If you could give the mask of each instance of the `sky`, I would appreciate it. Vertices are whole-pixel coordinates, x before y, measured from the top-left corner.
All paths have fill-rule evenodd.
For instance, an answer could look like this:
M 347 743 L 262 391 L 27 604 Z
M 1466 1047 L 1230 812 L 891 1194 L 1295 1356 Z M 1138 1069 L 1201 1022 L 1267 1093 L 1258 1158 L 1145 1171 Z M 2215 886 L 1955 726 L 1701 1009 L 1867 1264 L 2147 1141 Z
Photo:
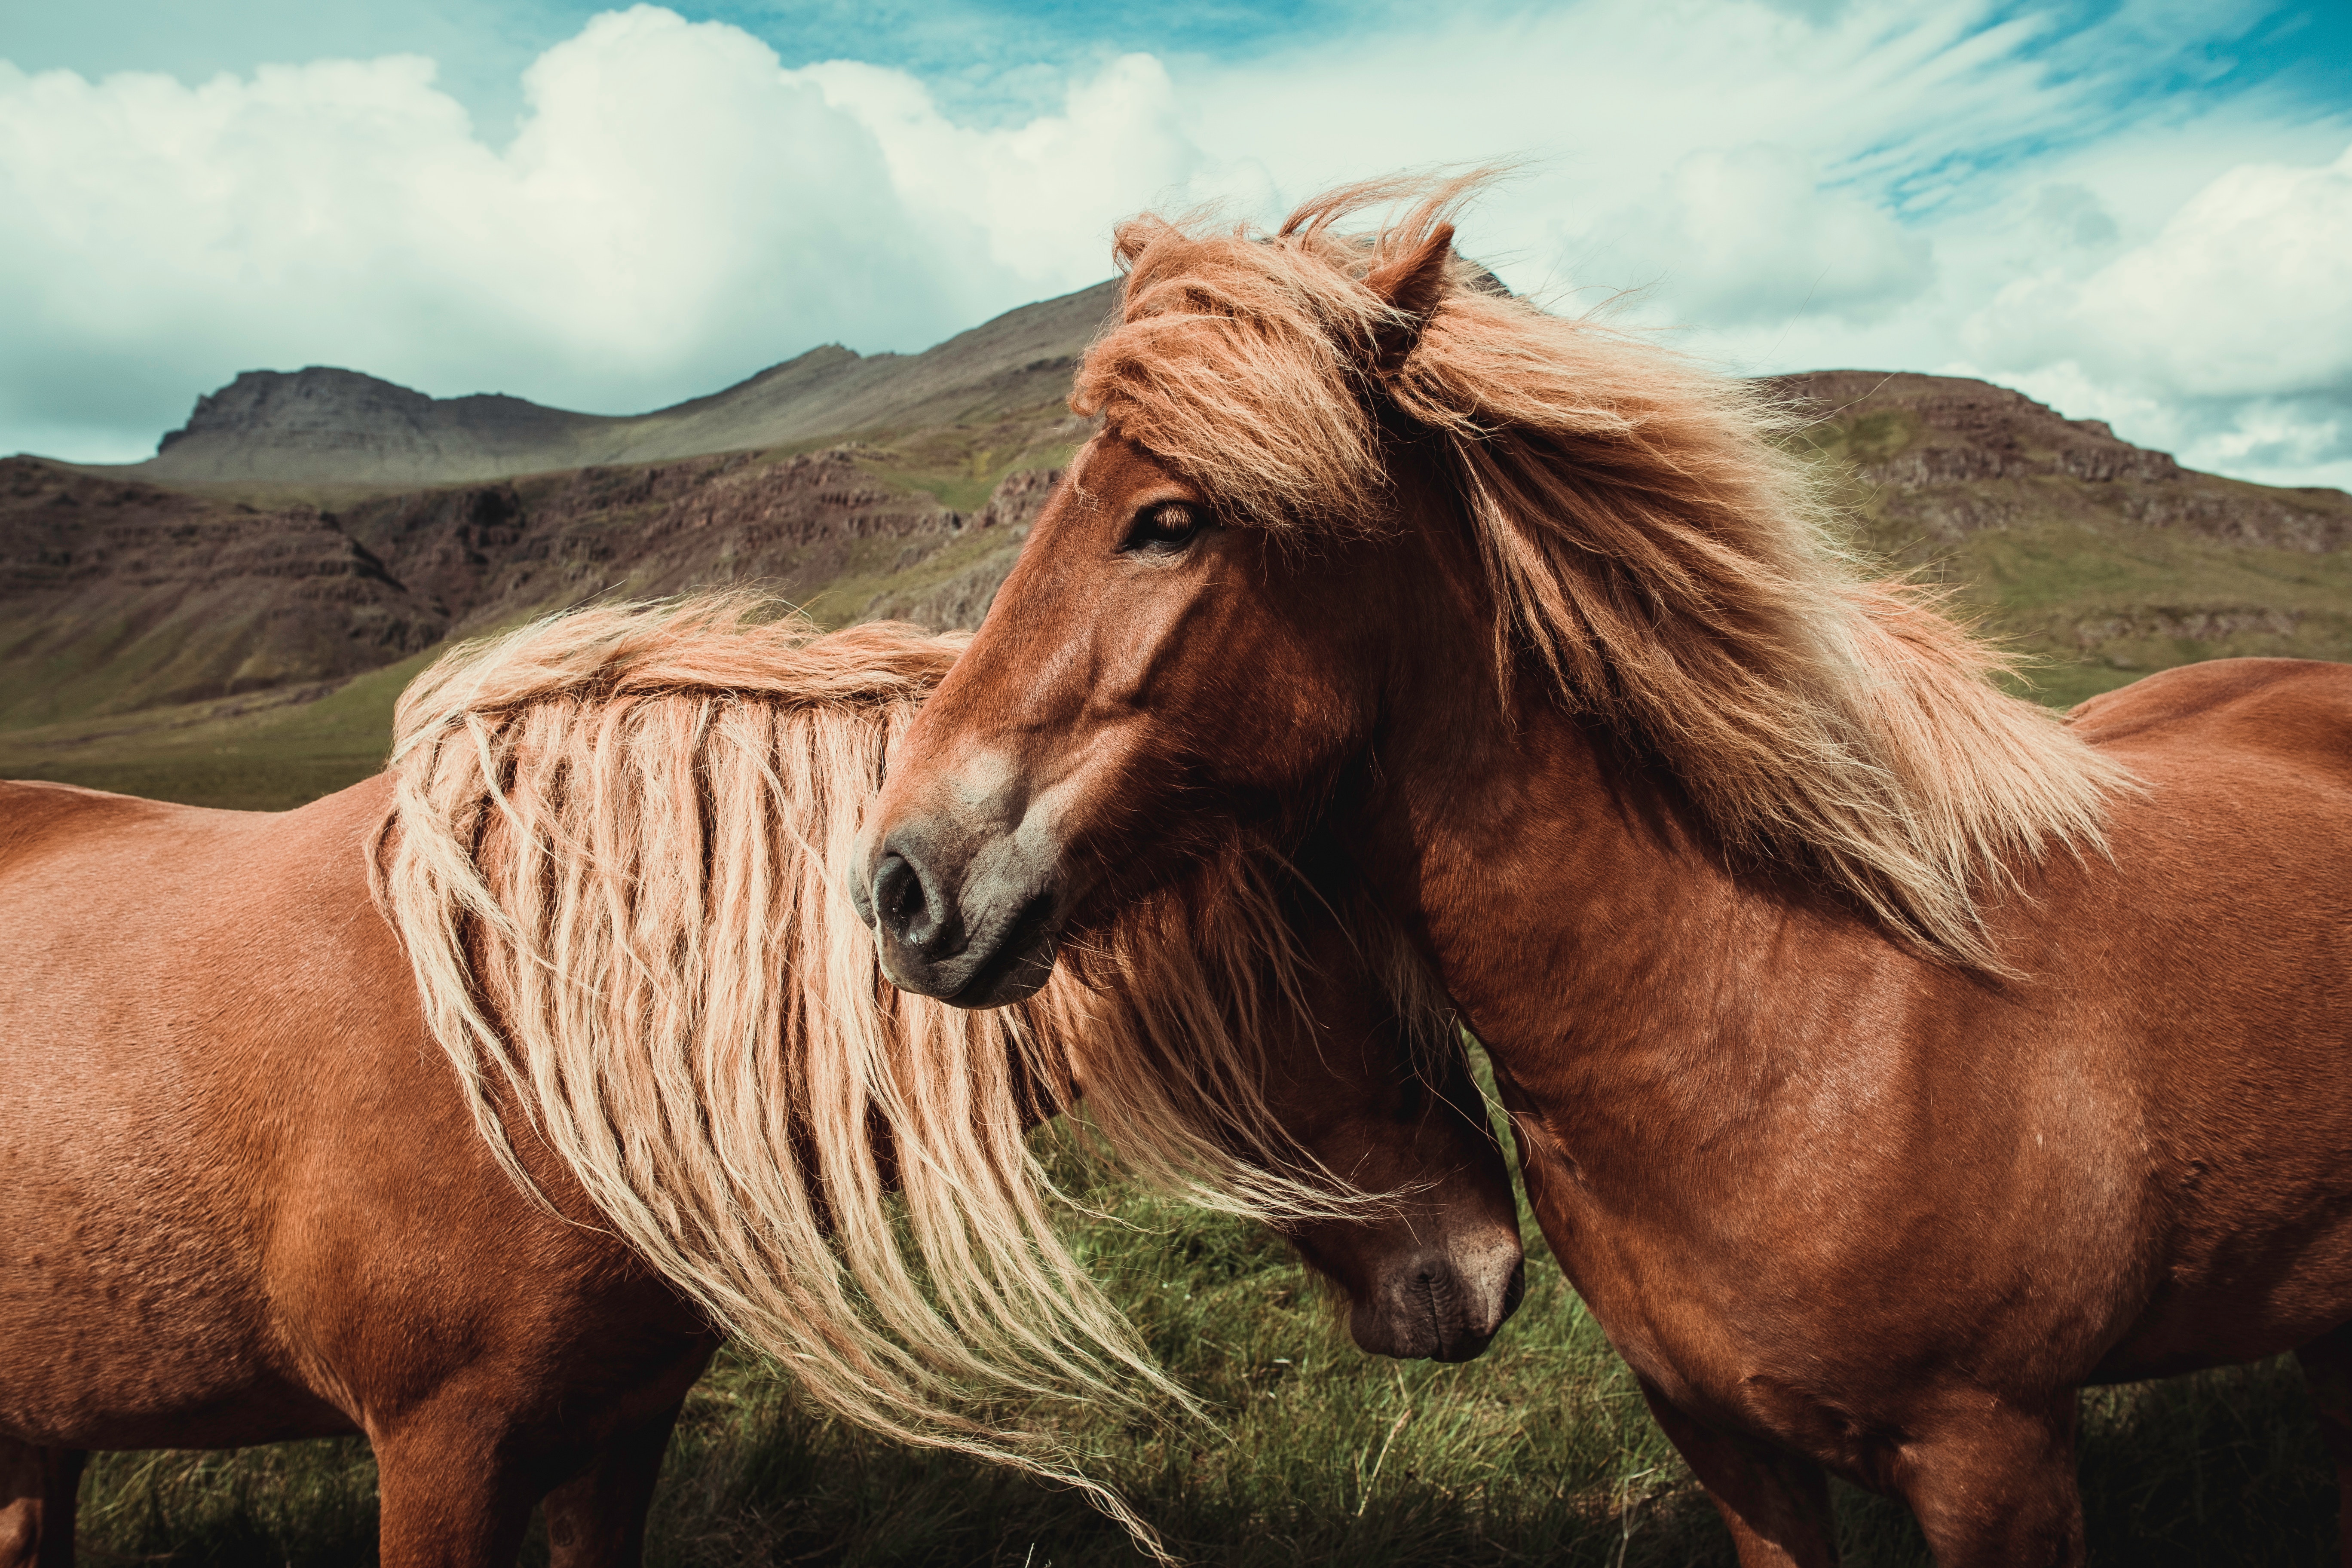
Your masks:
M 239 370 L 341 364 L 442 396 L 496 390 L 568 408 L 627 414 L 708 393 L 818 344 L 915 351 L 1000 311 L 1108 277 L 1109 226 L 1129 213 L 1216 205 L 1263 222 L 1332 184 L 1399 171 L 1507 160 L 1514 168 L 1463 220 L 1460 247 L 1554 310 L 1605 312 L 1740 374 L 1850 367 L 1986 376 L 2205 468 L 2272 483 L 2352 487 L 2352 5 L 2332 0 L 1999 4 L 1982 0 L 1587 0 L 1540 5 L 1030 0 L 750 0 L 604 9 L 562 0 L 0 0 L 0 447 L 85 461 L 136 460 Z

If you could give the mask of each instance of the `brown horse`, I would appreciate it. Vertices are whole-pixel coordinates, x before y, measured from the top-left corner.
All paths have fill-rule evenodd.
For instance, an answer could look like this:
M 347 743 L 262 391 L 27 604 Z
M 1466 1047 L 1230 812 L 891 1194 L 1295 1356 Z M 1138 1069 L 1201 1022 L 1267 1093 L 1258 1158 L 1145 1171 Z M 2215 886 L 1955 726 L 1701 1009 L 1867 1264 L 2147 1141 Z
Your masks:
M 1988 655 L 1911 592 L 1861 580 L 1757 397 L 1635 339 L 1501 296 L 1451 254 L 1453 184 L 1376 235 L 1340 235 L 1333 225 L 1412 187 L 1361 187 L 1311 205 L 1270 236 L 1136 220 L 1118 231 L 1125 315 L 1088 352 L 1074 405 L 1107 421 L 1036 527 L 976 640 L 897 751 L 857 872 L 892 976 L 915 992 L 975 1005 L 1018 995 L 1065 931 L 1084 930 L 1181 864 L 1181 839 L 1232 821 L 1336 836 L 1492 1053 L 1544 1233 L 1755 1567 L 1834 1560 L 1826 1472 L 1906 1500 L 1944 1564 L 2077 1563 L 2084 1552 L 2073 1461 L 2078 1387 L 2300 1352 L 2341 1474 L 2352 1478 L 2352 668 L 2238 660 L 2157 675 L 2057 721 L 1992 686 Z
M 0 1565 L 68 1563 L 76 1479 L 89 1448 L 233 1446 L 359 1431 L 378 1456 L 385 1564 L 509 1563 L 541 1498 L 559 1563 L 635 1562 L 660 1458 L 681 1401 L 724 1333 L 772 1353 L 833 1410 L 887 1432 L 1067 1474 L 1051 1443 L 989 1415 L 993 1398 L 1059 1393 L 1141 1401 L 1169 1390 L 1056 1238 L 1022 1132 L 1084 1086 L 1101 1135 L 1150 1173 L 1274 1220 L 1344 1287 L 1363 1343 L 1398 1355 L 1475 1355 L 1507 1311 L 1518 1256 L 1509 1183 L 1443 1020 L 1402 982 L 1382 984 L 1391 938 L 1223 861 L 1082 955 L 1088 973 L 986 1021 L 881 985 L 868 937 L 829 883 L 896 735 L 961 644 L 878 626 L 826 636 L 724 605 L 566 616 L 436 668 L 404 697 L 393 772 L 285 815 L 205 811 L 47 784 L 0 785 Z M 885 1201 L 893 1192 L 917 1246 L 908 1257 Z

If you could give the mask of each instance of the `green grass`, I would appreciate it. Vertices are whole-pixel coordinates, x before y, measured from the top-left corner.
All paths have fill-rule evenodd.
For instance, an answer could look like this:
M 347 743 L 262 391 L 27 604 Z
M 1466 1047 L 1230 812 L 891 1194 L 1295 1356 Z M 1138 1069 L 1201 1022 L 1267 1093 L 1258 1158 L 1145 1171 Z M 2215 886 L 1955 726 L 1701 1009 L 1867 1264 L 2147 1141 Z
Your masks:
M 2152 671 L 2210 658 L 2245 656 L 2352 659 L 2352 552 L 2316 553 L 2231 546 L 2191 534 L 2149 530 L 2124 531 L 2059 522 L 1979 534 L 1937 564 L 2006 642 L 2034 658 L 2034 696 L 2062 707 L 2122 686 Z
M 42 779 L 196 805 L 245 809 L 287 809 L 364 779 L 381 769 L 387 752 L 393 706 L 401 689 L 434 656 L 427 651 L 320 693 L 307 689 L 0 731 L 0 777 Z

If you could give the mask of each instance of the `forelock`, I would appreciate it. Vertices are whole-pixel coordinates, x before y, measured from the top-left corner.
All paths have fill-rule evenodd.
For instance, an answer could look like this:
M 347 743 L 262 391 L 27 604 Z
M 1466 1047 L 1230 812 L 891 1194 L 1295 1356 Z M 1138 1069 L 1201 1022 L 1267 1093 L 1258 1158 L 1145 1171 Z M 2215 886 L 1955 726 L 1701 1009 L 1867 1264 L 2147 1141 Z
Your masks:
M 1390 310 L 1361 280 L 1371 254 L 1367 247 L 1318 231 L 1267 237 L 1238 229 L 1197 233 L 1159 217 L 1144 217 L 1119 226 L 1114 248 L 1127 272 L 1119 321 L 1091 344 L 1076 380 L 1072 407 L 1094 415 L 1196 484 L 1239 521 L 1282 531 L 1369 533 L 1381 531 L 1390 513 L 1377 427 L 1369 406 L 1362 350 Z

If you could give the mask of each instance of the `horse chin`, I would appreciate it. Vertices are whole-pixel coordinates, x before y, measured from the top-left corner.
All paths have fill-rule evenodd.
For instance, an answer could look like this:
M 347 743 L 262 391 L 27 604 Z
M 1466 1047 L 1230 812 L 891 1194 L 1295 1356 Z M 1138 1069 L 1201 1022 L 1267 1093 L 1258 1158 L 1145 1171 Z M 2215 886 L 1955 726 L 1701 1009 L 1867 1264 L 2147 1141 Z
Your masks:
M 1057 957 L 1058 933 L 1048 930 L 1023 944 L 1009 943 L 979 968 L 962 988 L 941 999 L 950 1005 L 970 1010 L 990 1009 L 1023 1001 L 1041 990 L 1051 975 Z

